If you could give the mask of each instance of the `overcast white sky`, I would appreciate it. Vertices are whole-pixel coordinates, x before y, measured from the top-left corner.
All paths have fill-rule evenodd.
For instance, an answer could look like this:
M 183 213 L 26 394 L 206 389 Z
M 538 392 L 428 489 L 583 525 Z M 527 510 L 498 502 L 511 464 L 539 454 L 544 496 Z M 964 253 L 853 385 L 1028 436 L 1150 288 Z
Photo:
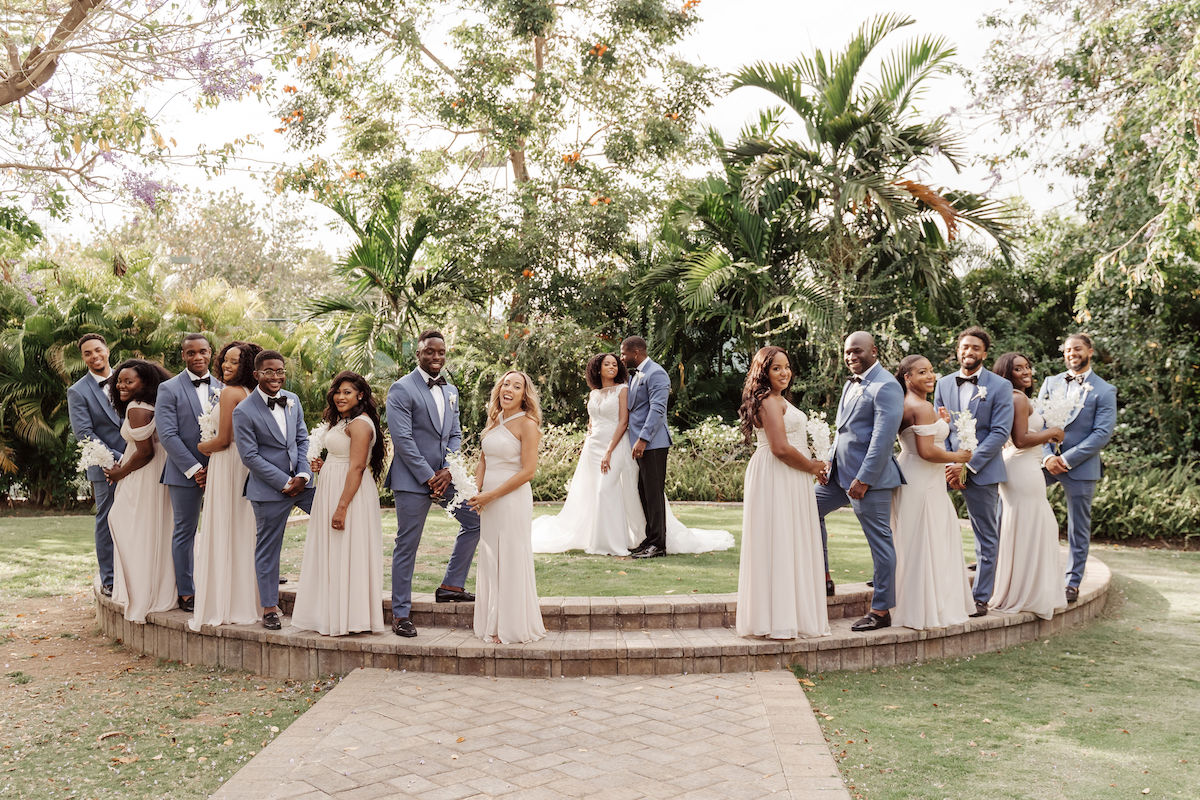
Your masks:
M 903 13 L 915 18 L 916 24 L 893 35 L 883 49 L 922 34 L 941 34 L 957 47 L 959 64 L 974 69 L 991 38 L 978 22 L 986 10 L 1007 4 L 1008 0 L 990 0 L 952 4 L 941 0 L 861 0 L 849 5 L 808 0 L 704 0 L 698 9 L 702 22 L 682 48 L 684 56 L 728 72 L 757 60 L 787 62 L 818 47 L 826 51 L 838 50 L 864 21 L 877 14 Z M 162 129 L 177 137 L 182 149 L 202 142 L 211 147 L 250 130 L 271 146 L 282 138 L 272 132 L 278 124 L 269 104 L 253 101 L 227 104 L 198 118 L 187 103 L 164 109 Z M 988 190 L 995 197 L 1021 195 L 1038 211 L 1071 204 L 1065 180 L 1051 191 L 1045 178 L 1009 171 L 1000 185 L 993 187 L 987 168 L 975 165 L 959 176 L 947 167 L 931 174 L 932 183 L 979 191 Z M 775 98 L 757 89 L 741 89 L 718 101 L 705 119 L 729 138 Z M 244 162 L 245 170 L 234 170 L 221 178 L 209 179 L 196 169 L 178 170 L 168 176 L 173 183 L 216 189 L 235 187 L 247 195 L 269 203 L 273 197 L 255 175 L 270 171 L 270 166 Z M 91 237 L 97 229 L 118 226 L 129 211 L 113 206 L 81 209 L 70 223 L 46 223 L 50 234 L 79 239 Z M 967 108 L 972 101 L 959 77 L 944 77 L 933 81 L 921 107 L 932 116 Z M 1001 151 L 995 131 L 982 121 L 953 113 L 951 122 L 961 127 L 972 155 Z M 315 203 L 309 203 L 314 217 L 314 239 L 333 252 L 343 244 L 342 237 L 326 228 L 332 214 Z M 266 161 L 296 159 L 280 149 L 246 153 Z

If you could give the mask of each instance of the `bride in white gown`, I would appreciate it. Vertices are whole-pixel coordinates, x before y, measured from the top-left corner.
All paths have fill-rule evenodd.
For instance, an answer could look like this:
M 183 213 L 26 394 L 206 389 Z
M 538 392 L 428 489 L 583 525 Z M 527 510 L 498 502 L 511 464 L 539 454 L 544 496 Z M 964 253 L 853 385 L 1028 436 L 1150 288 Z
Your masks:
M 586 374 L 591 391 L 588 401 L 589 429 L 563 508 L 557 515 L 539 517 L 532 522 L 533 552 L 548 553 L 582 550 L 590 554 L 627 556 L 634 545 L 645 537 L 645 519 L 638 492 L 638 467 L 633 457 L 626 433 L 628 419 L 626 369 L 614 354 L 599 354 L 589 361 Z M 728 531 L 686 528 L 667 506 L 667 552 L 673 554 L 708 552 L 733 548 L 734 538 Z

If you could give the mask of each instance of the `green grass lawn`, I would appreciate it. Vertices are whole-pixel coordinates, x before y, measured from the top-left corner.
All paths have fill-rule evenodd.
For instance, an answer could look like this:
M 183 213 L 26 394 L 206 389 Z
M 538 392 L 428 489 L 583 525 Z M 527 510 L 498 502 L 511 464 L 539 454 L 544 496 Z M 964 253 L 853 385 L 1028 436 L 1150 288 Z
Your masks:
M 866 672 L 808 675 L 810 697 L 844 774 L 863 799 L 1006 798 L 1104 800 L 1134 797 L 1197 798 L 1200 779 L 1197 732 L 1200 726 L 1200 553 L 1095 546 L 1094 552 L 1114 569 L 1110 606 L 1101 619 L 1080 630 L 1001 653 Z M 0 517 L 0 600 L 0 634 L 6 646 L 6 688 L 0 690 L 0 770 L 5 774 L 0 796 L 138 798 L 206 796 L 317 697 L 320 687 L 136 658 L 96 636 L 85 589 L 93 569 L 90 517 Z M 536 557 L 540 592 L 549 595 L 732 591 L 736 583 L 736 551 L 642 562 L 581 554 Z M 830 543 L 836 578 L 844 583 L 866 579 L 870 557 L 852 515 L 834 517 Z M 418 590 L 430 591 L 439 581 L 455 528 L 439 509 L 431 514 L 418 568 Z M 727 528 L 740 538 L 740 508 L 679 505 L 676 513 L 689 525 Z M 304 525 L 290 529 L 285 561 L 296 576 L 302 554 Z M 73 655 L 99 665 L 90 669 L 58 664 Z M 392 518 L 387 518 L 382 549 L 389 554 Z
M 739 550 L 737 546 L 729 551 L 680 555 L 648 561 L 585 554 L 581 551 L 534 555 L 539 594 L 546 596 L 600 596 L 736 592 Z M 92 518 L 85 516 L 55 517 L 0 517 L 0 597 L 28 597 L 61 594 L 87 582 L 94 569 Z M 831 561 L 836 582 L 865 582 L 871 575 L 871 556 L 856 520 L 851 513 L 836 513 L 829 520 Z M 431 592 L 440 584 L 458 526 L 438 507 L 430 510 L 415 569 L 414 588 L 420 592 Z M 740 506 L 713 506 L 680 504 L 671 506 L 681 521 L 695 527 L 730 530 L 740 545 L 742 512 Z M 280 563 L 283 574 L 298 578 L 302 561 L 306 524 L 296 523 L 289 526 Z M 382 546 L 385 589 L 390 585 L 391 552 L 395 529 L 394 511 L 385 509 Z M 535 515 L 558 513 L 559 505 L 537 506 Z M 964 531 L 964 552 L 971 558 L 971 536 Z
M 1111 566 L 1114 576 L 1108 607 L 1101 618 L 1084 628 L 1002 652 L 956 660 L 862 672 L 804 676 L 815 684 L 808 694 L 845 777 L 854 784 L 856 796 L 886 800 L 927 800 L 931 798 L 1002 798 L 1106 800 L 1139 797 L 1196 799 L 1200 790 L 1200 553 L 1097 545 L 1092 552 Z

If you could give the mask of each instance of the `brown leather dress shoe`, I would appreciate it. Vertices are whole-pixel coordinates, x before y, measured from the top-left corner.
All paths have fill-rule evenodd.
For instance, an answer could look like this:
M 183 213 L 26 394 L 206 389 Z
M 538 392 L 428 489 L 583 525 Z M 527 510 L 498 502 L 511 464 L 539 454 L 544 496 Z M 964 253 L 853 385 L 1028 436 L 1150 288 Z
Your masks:
M 978 602 L 975 603 L 975 612 L 970 614 L 969 617 L 975 618 L 987 615 L 988 611 L 988 603 Z
M 1068 604 L 1074 603 L 1078 601 L 1079 592 L 1078 587 L 1068 586 L 1065 591 L 1065 599 Z

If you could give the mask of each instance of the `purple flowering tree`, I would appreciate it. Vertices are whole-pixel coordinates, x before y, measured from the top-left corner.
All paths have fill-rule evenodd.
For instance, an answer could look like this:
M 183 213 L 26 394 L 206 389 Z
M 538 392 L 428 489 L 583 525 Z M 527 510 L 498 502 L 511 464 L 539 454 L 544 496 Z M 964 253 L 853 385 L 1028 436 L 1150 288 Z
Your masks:
M 155 115 L 167 99 L 181 95 L 204 107 L 259 91 L 263 81 L 239 24 L 242 0 L 47 0 L 6 2 L 0 36 L 6 54 L 0 57 L 0 104 L 12 121 L 0 130 L 0 192 L 25 198 L 29 205 L 61 214 L 73 197 L 99 202 L 120 197 L 154 210 L 170 187 L 164 176 L 169 167 L 187 162 L 218 171 L 236 152 L 233 145 L 211 151 L 183 152 L 170 132 L 159 129 Z

